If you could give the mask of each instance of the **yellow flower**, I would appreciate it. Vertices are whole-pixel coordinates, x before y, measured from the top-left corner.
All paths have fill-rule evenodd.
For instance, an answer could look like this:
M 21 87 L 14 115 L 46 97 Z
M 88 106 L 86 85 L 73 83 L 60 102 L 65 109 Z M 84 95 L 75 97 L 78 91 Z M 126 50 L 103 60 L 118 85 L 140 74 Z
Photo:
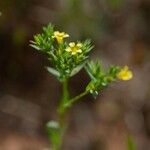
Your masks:
M 124 69 L 123 67 L 117 75 L 117 78 L 121 80 L 130 80 L 133 76 L 132 70 L 131 72 L 128 68 L 128 66 L 124 66 Z
M 67 33 L 63 32 L 55 31 L 53 36 L 52 37 L 52 38 L 56 38 L 56 39 L 59 44 L 63 43 L 63 39 L 69 37 L 69 35 Z
M 74 42 L 70 42 L 72 43 L 69 43 L 69 47 L 66 48 L 67 53 L 68 52 L 71 52 L 72 55 L 74 55 L 78 53 L 81 53 L 82 52 L 81 47 L 82 49 L 82 43 L 79 43 L 75 44 Z

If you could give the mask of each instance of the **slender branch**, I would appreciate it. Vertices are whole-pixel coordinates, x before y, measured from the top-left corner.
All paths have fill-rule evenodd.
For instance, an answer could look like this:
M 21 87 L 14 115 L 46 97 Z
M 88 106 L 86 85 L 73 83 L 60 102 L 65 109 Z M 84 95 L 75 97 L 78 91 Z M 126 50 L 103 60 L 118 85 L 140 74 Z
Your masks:
M 80 99 L 89 93 L 89 91 L 84 91 L 84 92 L 80 94 L 77 96 L 76 96 L 68 101 L 64 106 L 66 108 L 73 106 L 71 105 L 75 103 Z

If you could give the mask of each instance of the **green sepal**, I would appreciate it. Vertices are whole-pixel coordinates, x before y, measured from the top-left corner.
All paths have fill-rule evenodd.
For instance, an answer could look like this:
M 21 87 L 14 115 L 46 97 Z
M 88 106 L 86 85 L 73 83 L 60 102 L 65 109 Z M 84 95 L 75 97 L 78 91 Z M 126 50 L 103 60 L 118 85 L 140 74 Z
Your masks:
M 92 95 L 94 98 L 95 99 L 96 99 L 98 95 L 99 87 L 98 86 L 100 85 L 97 84 L 98 82 L 92 80 L 87 86 L 86 89 L 86 91 L 89 91 Z
M 94 91 L 92 94 L 93 98 L 96 99 L 99 94 L 99 92 L 98 91 Z

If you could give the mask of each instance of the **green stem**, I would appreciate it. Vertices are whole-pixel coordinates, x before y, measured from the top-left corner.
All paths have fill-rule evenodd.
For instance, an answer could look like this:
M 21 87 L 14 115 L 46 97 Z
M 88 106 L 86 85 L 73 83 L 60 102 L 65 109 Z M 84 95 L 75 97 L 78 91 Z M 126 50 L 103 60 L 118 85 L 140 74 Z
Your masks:
M 59 106 L 58 107 L 58 113 L 59 121 L 58 119 L 60 127 L 60 128 L 58 136 L 60 137 L 58 137 L 58 141 L 57 145 L 53 145 L 53 150 L 60 150 L 62 145 L 63 137 L 64 133 L 66 129 L 66 125 L 67 126 L 65 122 L 66 112 L 72 105 L 73 104 L 79 100 L 79 99 L 83 97 L 89 93 L 89 91 L 86 91 L 73 98 L 69 100 L 68 85 L 68 81 L 67 79 L 63 81 L 63 93 L 61 101 Z
M 58 139 L 59 141 L 57 145 L 54 146 L 58 148 L 54 148 L 54 150 L 60 150 L 61 148 L 62 143 L 63 139 L 63 136 L 66 128 L 65 119 L 65 110 L 63 106 L 66 104 L 64 103 L 67 103 L 69 99 L 68 84 L 68 79 L 64 79 L 62 83 L 62 91 L 63 89 L 62 93 L 62 97 L 60 103 L 58 107 L 58 116 L 60 128 L 59 133 L 59 137 Z
M 63 90 L 62 103 L 64 104 L 68 101 L 69 97 L 68 88 L 68 79 L 65 79 L 63 82 Z
M 89 93 L 89 91 L 86 91 L 82 93 L 75 97 L 71 99 L 66 103 L 65 103 L 64 107 L 65 107 L 66 110 L 67 108 L 72 106 L 72 104 L 76 103 L 76 102 Z
M 69 98 L 68 87 L 68 79 L 64 79 L 63 83 L 62 81 L 63 87 L 62 86 L 63 89 L 62 94 L 63 92 L 62 97 L 62 98 L 58 108 L 58 111 L 59 119 L 63 120 L 61 118 L 65 117 L 64 116 L 65 110 L 64 109 L 64 105 L 68 102 Z

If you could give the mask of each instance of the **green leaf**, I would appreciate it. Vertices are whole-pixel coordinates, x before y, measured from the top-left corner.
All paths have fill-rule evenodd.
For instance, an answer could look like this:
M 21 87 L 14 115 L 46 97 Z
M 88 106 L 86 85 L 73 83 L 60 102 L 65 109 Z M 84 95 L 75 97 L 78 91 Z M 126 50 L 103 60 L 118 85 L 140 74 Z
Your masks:
M 44 27 L 43 28 L 43 32 L 40 34 L 38 34 L 34 35 L 34 41 L 29 41 L 31 42 L 30 46 L 38 50 L 42 51 L 46 53 L 50 51 L 53 47 L 54 39 L 52 37 L 54 30 L 53 31 L 53 27 L 50 23 L 48 26 Z
M 110 66 L 108 73 L 109 75 L 115 78 L 117 73 L 120 71 L 120 67 L 118 66 L 112 66 L 114 65 Z
M 60 127 L 59 123 L 55 121 L 49 121 L 47 124 L 47 128 L 50 129 L 54 130 L 55 129 L 59 129 Z
M 49 121 L 46 126 L 47 128 L 47 130 L 49 138 L 54 145 L 59 145 L 60 141 L 60 133 L 59 135 L 60 131 L 60 126 L 58 122 L 54 121 Z
M 86 53 L 90 52 L 93 48 L 94 47 L 91 43 L 91 41 L 92 40 L 88 39 L 83 42 L 84 47 L 83 45 L 84 49 L 83 51 L 87 52 Z
M 70 77 L 74 76 L 76 74 L 84 67 L 86 62 L 83 63 L 79 65 L 75 68 L 73 69 L 70 75 Z
M 51 67 L 46 67 L 46 68 L 48 71 L 50 73 L 57 77 L 60 77 L 60 73 L 58 71 Z
M 35 45 L 31 44 L 30 45 L 30 46 L 37 50 L 41 50 L 41 48 Z
M 99 62 L 97 61 L 98 62 L 90 61 L 89 61 L 85 67 L 85 69 L 88 74 L 92 80 L 98 80 L 96 79 L 100 76 L 101 72 L 101 67 Z

